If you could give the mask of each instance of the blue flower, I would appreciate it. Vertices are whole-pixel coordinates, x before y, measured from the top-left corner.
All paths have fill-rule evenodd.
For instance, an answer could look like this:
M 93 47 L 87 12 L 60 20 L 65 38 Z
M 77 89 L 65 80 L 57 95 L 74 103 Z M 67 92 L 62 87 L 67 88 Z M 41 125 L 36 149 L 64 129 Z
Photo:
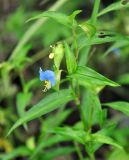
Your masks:
M 56 81 L 55 83 L 55 73 L 53 71 L 49 70 L 44 71 L 40 68 L 39 72 L 40 76 L 40 80 L 43 81 L 44 81 L 44 87 L 45 87 L 43 91 L 45 92 L 55 85 Z
M 116 56 L 120 56 L 121 50 L 118 48 L 114 48 L 113 51 Z

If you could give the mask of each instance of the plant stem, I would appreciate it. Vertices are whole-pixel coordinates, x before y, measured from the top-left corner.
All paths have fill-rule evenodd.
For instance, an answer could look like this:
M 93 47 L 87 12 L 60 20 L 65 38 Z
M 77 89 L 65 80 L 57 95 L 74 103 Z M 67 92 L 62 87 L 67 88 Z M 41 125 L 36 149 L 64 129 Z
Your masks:
M 96 25 L 97 17 L 98 12 L 100 4 L 100 0 L 95 0 L 93 9 L 90 21 L 92 25 Z M 83 52 L 80 56 L 79 63 L 79 65 L 83 65 L 87 64 L 88 60 L 88 56 L 91 48 L 91 46 L 87 46 L 83 48 Z M 90 37 L 89 42 L 91 39 Z M 83 54 L 84 53 L 86 54 Z
M 90 21 L 92 25 L 96 25 L 97 20 L 97 16 L 100 4 L 100 0 L 95 0 L 93 9 Z M 88 46 L 87 48 L 87 46 L 82 49 L 84 49 L 83 52 L 84 53 L 86 54 L 81 54 L 79 61 L 80 66 L 81 65 L 85 65 L 88 61 L 88 58 L 91 47 L 92 46 Z M 91 153 L 90 149 L 89 151 L 91 143 L 90 141 L 88 146 L 86 147 L 89 147 L 84 149 L 87 151 L 87 152 L 90 158 L 90 160 L 95 160 L 95 157 L 93 152 Z M 91 121 L 88 129 L 89 134 L 90 134 L 92 125 L 91 125 L 92 123 Z M 81 112 L 82 118 L 82 120 L 85 126 L 85 118 L 84 120 L 83 115 Z M 89 42 L 92 38 L 91 36 L 89 39 Z M 82 112 L 81 108 L 80 111 Z M 92 115 L 90 116 L 92 117 Z M 92 118 L 91 119 L 92 122 Z
M 95 0 L 94 5 L 94 6 L 91 17 L 91 22 L 94 26 L 95 25 L 97 20 L 97 16 L 100 4 L 100 0 Z
M 22 89 L 25 93 L 25 86 L 24 88 L 25 84 L 24 79 L 22 72 L 20 70 L 19 74 L 21 83 Z
M 74 142 L 75 148 L 79 158 L 79 160 L 84 160 L 82 153 L 80 149 L 80 147 L 79 147 L 77 142 Z
M 74 28 L 72 29 L 73 37 L 73 41 L 74 47 L 73 45 L 74 49 L 74 53 L 77 60 L 78 57 L 78 49 L 77 38 L 76 29 Z
M 90 149 L 92 144 L 88 143 L 90 144 L 85 145 L 85 150 L 86 150 L 88 155 L 90 159 L 91 160 L 95 160 L 96 159 L 93 152 L 92 153 Z
M 91 160 L 95 160 L 95 158 L 94 154 L 90 154 L 92 155 L 89 155 Z

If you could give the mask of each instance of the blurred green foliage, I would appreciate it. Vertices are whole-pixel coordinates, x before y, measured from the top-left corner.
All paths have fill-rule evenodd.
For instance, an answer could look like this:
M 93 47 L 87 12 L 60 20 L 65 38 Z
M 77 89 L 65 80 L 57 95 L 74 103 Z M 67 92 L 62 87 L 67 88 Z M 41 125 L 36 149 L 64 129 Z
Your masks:
M 108 159 L 129 160 L 129 146 L 128 142 L 129 132 L 128 126 L 129 124 L 129 98 L 128 94 L 129 80 L 129 72 L 128 68 L 129 64 L 129 0 L 123 0 L 111 2 L 107 5 L 104 1 L 96 0 L 79 1 L 71 0 L 62 0 L 52 1 L 48 0 L 40 1 L 22 1 L 12 0 L 12 2 L 2 0 L 0 3 L 2 8 L 1 12 L 0 25 L 1 36 L 0 37 L 0 137 L 0 160 L 24 159 L 33 160 L 56 160 L 60 158 L 69 160 L 76 159 L 84 160 L 89 159 L 93 160 L 98 159 Z M 54 70 L 56 77 L 56 85 L 46 93 L 42 93 L 43 85 L 39 78 L 39 69 L 41 66 L 45 70 Z M 108 144 L 108 147 L 102 144 Z

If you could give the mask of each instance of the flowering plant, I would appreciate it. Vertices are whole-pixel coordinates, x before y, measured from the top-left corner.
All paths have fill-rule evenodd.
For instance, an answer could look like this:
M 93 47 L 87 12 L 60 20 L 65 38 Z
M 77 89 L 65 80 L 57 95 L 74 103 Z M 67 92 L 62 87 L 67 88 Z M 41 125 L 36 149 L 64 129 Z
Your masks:
M 11 41 L 20 40 L 16 47 L 7 61 L 0 63 L 0 72 L 1 76 L 0 83 L 2 105 L 4 105 L 0 111 L 0 148 L 4 148 L 5 153 L 0 155 L 0 159 L 5 160 L 14 159 L 18 156 L 32 160 L 46 160 L 67 159 L 71 160 L 75 159 L 84 160 L 106 159 L 110 160 L 114 159 L 121 160 L 129 159 L 129 145 L 127 140 L 129 135 L 128 122 L 129 110 L 128 95 L 129 73 L 123 74 L 123 71 L 127 72 L 129 49 L 129 40 L 128 31 L 129 25 L 127 20 L 129 13 L 129 0 L 120 0 L 105 6 L 103 1 L 97 0 L 91 1 L 59 0 L 46 11 L 38 13 L 34 11 L 29 19 L 32 8 L 27 11 L 27 16 L 24 15 L 24 11 L 31 3 L 31 7 L 37 2 L 23 2 L 25 7 L 20 7 L 14 16 L 8 20 L 9 22 L 8 30 L 15 26 L 14 30 L 16 37 Z M 51 0 L 46 0 L 39 5 L 47 4 L 48 7 Z M 25 33 L 24 26 L 29 27 Z M 110 150 L 104 143 L 111 146 Z M 88 8 L 91 15 L 87 14 Z M 13 48 L 11 49 L 8 53 L 6 59 Z M 4 131 L 1 132 L 1 128 L 5 128 Z M 80 10 L 83 5 L 85 9 Z M 3 50 L 8 50 L 6 46 Z M 6 139 L 3 135 L 8 135 Z M 21 23 L 24 18 L 24 24 Z M 128 87 L 122 87 L 123 84 Z M 2 20 L 1 24 L 5 23 Z

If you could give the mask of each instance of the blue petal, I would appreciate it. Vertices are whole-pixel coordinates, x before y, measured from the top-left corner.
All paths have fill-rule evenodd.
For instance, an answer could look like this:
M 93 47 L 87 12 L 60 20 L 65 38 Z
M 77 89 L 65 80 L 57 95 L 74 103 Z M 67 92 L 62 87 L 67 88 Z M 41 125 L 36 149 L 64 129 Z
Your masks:
M 52 86 L 56 85 L 55 84 L 55 73 L 53 71 L 49 70 L 48 70 L 44 72 L 46 80 L 49 80 L 50 81 Z
M 46 80 L 45 73 L 44 75 L 45 72 L 40 68 L 39 72 L 40 76 L 40 80 L 42 81 Z
M 116 49 L 113 49 L 114 54 L 118 56 L 120 56 L 120 49 L 118 48 L 114 48 Z
M 49 81 L 51 82 L 51 86 L 54 86 L 55 84 L 55 77 L 49 77 Z
M 44 71 L 40 68 L 39 72 L 40 74 L 40 80 L 42 81 L 47 80 L 51 82 L 51 86 L 54 86 L 56 82 L 55 77 L 55 73 L 53 71 L 49 70 Z

